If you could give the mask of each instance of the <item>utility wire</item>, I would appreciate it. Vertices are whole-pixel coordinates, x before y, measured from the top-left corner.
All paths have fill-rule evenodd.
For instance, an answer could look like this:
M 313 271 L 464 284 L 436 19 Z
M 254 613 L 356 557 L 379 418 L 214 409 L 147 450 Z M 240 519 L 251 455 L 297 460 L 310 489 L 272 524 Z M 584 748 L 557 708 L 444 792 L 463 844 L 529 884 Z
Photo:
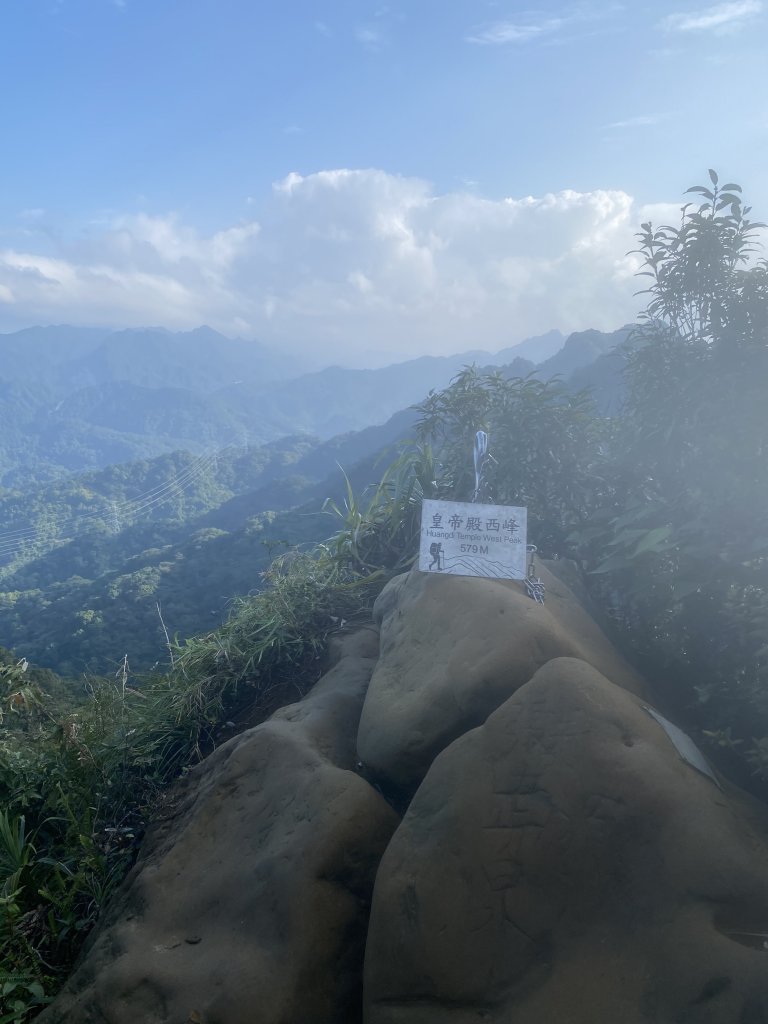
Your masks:
M 48 521 L 45 528 L 32 527 L 0 533 L 0 557 L 11 556 L 44 535 L 52 542 L 72 539 L 83 534 L 94 521 L 117 518 L 134 520 L 147 514 L 150 510 L 171 500 L 190 488 L 211 466 L 215 466 L 220 451 L 231 446 L 234 436 L 223 447 L 210 450 L 204 453 L 183 471 L 170 480 L 142 492 L 133 498 L 120 502 L 113 502 L 103 498 L 106 507 L 72 517 L 63 513 Z

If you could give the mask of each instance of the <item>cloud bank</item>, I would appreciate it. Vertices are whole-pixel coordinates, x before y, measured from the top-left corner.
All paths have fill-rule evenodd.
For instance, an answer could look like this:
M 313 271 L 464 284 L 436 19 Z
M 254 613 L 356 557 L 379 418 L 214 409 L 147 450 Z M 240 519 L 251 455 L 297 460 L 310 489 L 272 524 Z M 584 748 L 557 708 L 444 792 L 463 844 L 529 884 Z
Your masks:
M 475 347 L 496 349 L 555 326 L 565 331 L 590 327 L 610 329 L 634 317 L 639 307 L 635 257 L 628 257 L 638 224 L 648 215 L 623 191 L 563 192 L 535 197 L 487 199 L 463 192 L 438 194 L 428 182 L 375 170 L 329 170 L 305 176 L 293 173 L 275 185 L 256 222 L 251 220 L 205 236 L 176 216 L 127 215 L 113 218 L 76 244 L 41 242 L 0 249 L 0 330 L 28 323 L 62 322 L 114 326 L 162 325 L 179 330 L 207 323 L 222 331 L 358 364 L 369 349 L 382 361 L 423 353 L 440 354 Z

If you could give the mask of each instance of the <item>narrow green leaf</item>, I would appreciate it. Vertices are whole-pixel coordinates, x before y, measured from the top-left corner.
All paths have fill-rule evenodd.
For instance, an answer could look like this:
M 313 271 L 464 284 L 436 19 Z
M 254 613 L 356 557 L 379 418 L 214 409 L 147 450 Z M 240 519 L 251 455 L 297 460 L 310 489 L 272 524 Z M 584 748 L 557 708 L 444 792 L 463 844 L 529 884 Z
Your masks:
M 648 532 L 644 539 L 639 542 L 634 552 L 634 556 L 654 550 L 657 550 L 671 535 L 673 531 L 670 525 L 658 527 Z
M 591 571 L 591 575 L 602 574 L 632 567 L 631 561 L 622 555 L 612 555 L 597 567 Z

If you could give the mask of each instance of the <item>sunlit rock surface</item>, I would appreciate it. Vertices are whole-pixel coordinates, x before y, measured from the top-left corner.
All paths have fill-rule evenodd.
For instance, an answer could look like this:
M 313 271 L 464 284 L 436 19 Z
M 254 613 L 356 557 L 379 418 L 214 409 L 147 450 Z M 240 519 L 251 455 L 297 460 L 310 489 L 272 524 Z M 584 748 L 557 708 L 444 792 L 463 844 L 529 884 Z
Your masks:
M 374 614 L 381 627 L 381 655 L 370 684 L 361 719 L 358 741 L 359 757 L 376 776 L 408 791 L 421 780 L 435 756 L 457 736 L 479 724 L 553 657 L 570 656 L 585 660 L 619 685 L 635 693 L 643 693 L 643 682 L 614 648 L 568 587 L 542 565 L 539 572 L 546 587 L 546 602 L 542 605 L 530 599 L 519 581 L 483 579 L 413 572 L 396 578 L 383 591 L 376 604 Z
M 467 1024 L 482 1021 L 516 1024 L 675 1024 L 759 1024 L 768 1020 L 768 956 L 761 933 L 768 933 L 768 833 L 764 814 L 736 792 L 724 791 L 681 759 L 660 725 L 641 707 L 641 702 L 581 660 L 561 657 L 546 664 L 480 727 L 455 740 L 434 762 L 388 848 L 378 872 L 366 955 L 364 1024 Z

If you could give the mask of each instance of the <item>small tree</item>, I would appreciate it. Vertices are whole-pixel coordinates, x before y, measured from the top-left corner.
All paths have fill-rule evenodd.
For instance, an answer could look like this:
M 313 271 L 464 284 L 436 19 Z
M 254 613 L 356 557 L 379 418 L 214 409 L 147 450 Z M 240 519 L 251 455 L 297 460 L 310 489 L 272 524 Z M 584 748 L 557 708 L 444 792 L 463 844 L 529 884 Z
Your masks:
M 457 500 L 469 500 L 475 488 L 472 455 L 475 432 L 480 429 L 489 432 L 491 459 L 487 461 L 481 498 L 499 503 L 528 506 L 530 540 L 546 555 L 565 554 L 572 549 L 567 537 L 587 519 L 604 487 L 602 472 L 604 424 L 597 418 L 591 398 L 586 393 L 572 394 L 556 381 L 504 377 L 503 373 L 483 374 L 468 366 L 441 392 L 431 394 L 420 406 L 419 432 L 422 439 L 433 447 L 441 467 L 437 482 L 443 495 Z
M 690 203 L 683 207 L 680 227 L 641 225 L 638 253 L 644 258 L 640 276 L 650 276 L 649 302 L 635 334 L 636 347 L 630 360 L 628 414 L 632 456 L 658 487 L 670 484 L 681 471 L 687 474 L 705 458 L 708 468 L 725 441 L 731 443 L 739 417 L 731 414 L 730 402 L 737 401 L 740 415 L 752 412 L 743 407 L 744 383 L 751 398 L 759 378 L 745 379 L 745 374 L 764 369 L 768 340 L 768 264 L 763 260 L 746 267 L 755 247 L 756 231 L 764 225 L 748 220 L 751 207 L 742 205 L 740 186 L 732 182 L 719 187 L 717 174 L 710 170 L 711 188 L 696 185 L 687 191 L 701 196 L 704 202 L 695 209 Z M 751 421 L 748 430 L 739 431 L 739 452 L 759 439 Z
M 609 528 L 597 536 L 604 553 L 596 571 L 608 579 L 624 622 L 632 627 L 639 647 L 667 666 L 683 700 L 700 699 L 703 723 L 713 734 L 738 736 L 744 752 L 768 778 L 768 757 L 760 761 L 761 737 L 768 735 L 768 526 L 765 513 L 768 506 L 768 266 L 764 260 L 752 261 L 758 224 L 749 220 L 737 183 L 720 186 L 717 174 L 710 170 L 711 187 L 695 186 L 687 191 L 703 199 L 699 207 L 684 206 L 680 227 L 641 225 L 638 251 L 643 258 L 643 274 L 650 278 L 648 307 L 642 314 L 628 368 L 628 401 L 615 458 L 615 476 L 624 483 L 625 493 L 618 493 Z

